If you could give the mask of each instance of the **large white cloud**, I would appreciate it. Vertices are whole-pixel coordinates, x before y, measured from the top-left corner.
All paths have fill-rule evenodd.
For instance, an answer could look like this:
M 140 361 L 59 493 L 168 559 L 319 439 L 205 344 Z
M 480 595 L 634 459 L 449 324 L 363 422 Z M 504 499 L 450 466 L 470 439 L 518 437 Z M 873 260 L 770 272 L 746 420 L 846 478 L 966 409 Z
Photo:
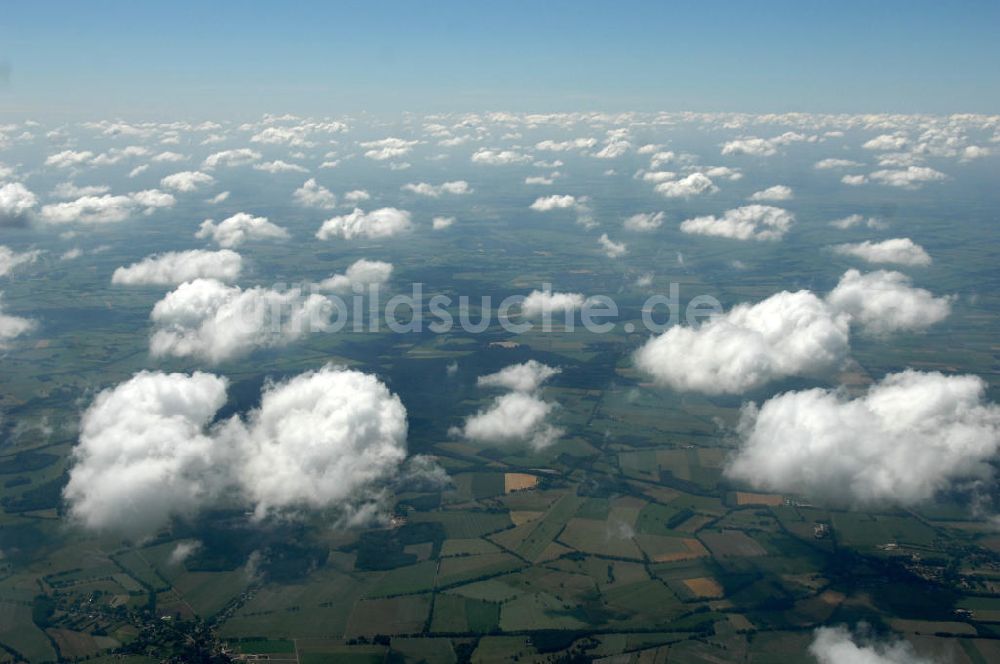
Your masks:
M 222 439 L 235 439 L 243 449 L 239 469 L 239 482 L 259 517 L 291 508 L 325 508 L 355 501 L 373 486 L 392 477 L 406 456 L 407 413 L 400 400 L 372 375 L 328 366 L 267 387 L 263 394 L 260 408 L 250 414 L 246 422 L 231 419 L 219 432 Z
M 444 194 L 459 195 L 470 194 L 472 191 L 467 181 L 462 180 L 444 182 L 440 185 L 433 185 L 424 182 L 416 183 L 409 183 L 403 186 L 402 189 L 422 196 L 437 198 Z
M 856 637 L 845 627 L 821 627 L 816 630 L 809 651 L 817 660 L 819 664 L 934 664 L 937 660 L 919 656 L 914 650 L 910 643 L 901 639 L 895 640 L 876 640 L 866 636 Z
M 157 209 L 172 207 L 176 202 L 173 195 L 154 189 L 120 195 L 84 196 L 72 201 L 44 205 L 39 212 L 40 219 L 46 223 L 59 224 L 72 223 L 95 224 L 114 223 L 123 221 L 138 213 L 150 214 Z
M 281 291 L 259 287 L 244 289 L 212 279 L 199 279 L 179 285 L 156 304 L 150 315 L 155 327 L 149 343 L 152 356 L 193 357 L 216 363 L 244 355 L 256 349 L 286 345 L 308 334 L 328 329 L 333 308 L 329 300 L 317 293 L 307 295 L 297 288 Z
M 348 267 L 344 274 L 336 274 L 318 284 L 321 289 L 341 294 L 349 293 L 354 289 L 362 289 L 372 285 L 381 285 L 387 283 L 391 276 L 393 269 L 393 264 L 386 262 L 360 259 Z
M 293 198 L 296 203 L 304 207 L 323 209 L 331 209 L 335 207 L 337 203 L 335 195 L 328 189 L 317 182 L 315 178 L 310 178 L 300 187 L 293 192 Z
M 768 400 L 761 406 L 746 405 L 740 423 L 741 447 L 725 471 L 731 477 L 743 480 L 758 488 L 811 495 L 850 504 L 895 503 L 907 505 L 927 500 L 956 481 L 992 478 L 990 460 L 995 458 L 1000 440 L 1000 407 L 985 401 L 986 383 L 979 377 L 907 370 L 887 376 L 853 400 L 842 391 L 818 389 L 784 393 Z
M 368 213 L 359 208 L 355 208 L 351 213 L 334 217 L 323 222 L 316 234 L 317 238 L 323 240 L 338 237 L 349 240 L 357 238 L 377 239 L 390 237 L 409 231 L 412 227 L 410 212 L 395 208 L 387 207 L 374 210 Z
M 210 424 L 226 400 L 226 379 L 206 373 L 182 374 L 142 372 L 113 388 L 101 392 L 83 415 L 79 442 L 73 452 L 74 463 L 64 493 L 74 519 L 85 527 L 145 536 L 168 524 L 172 517 L 190 515 L 205 507 L 220 505 L 246 505 L 259 519 L 276 512 L 304 509 L 349 509 L 374 497 L 397 474 L 406 454 L 406 412 L 401 402 L 375 376 L 331 366 L 265 386 L 260 407 L 242 417 L 238 415 L 212 428 Z
M 865 274 L 853 269 L 844 274 L 836 287 L 827 296 L 828 303 L 838 310 L 846 313 L 867 332 L 877 335 L 885 335 L 893 332 L 922 330 L 944 319 L 949 315 L 952 297 L 936 297 L 929 291 L 911 286 L 911 279 L 902 273 L 883 270 Z
M 662 182 L 656 185 L 654 189 L 658 193 L 669 198 L 687 198 L 705 193 L 712 193 L 718 190 L 710 178 L 702 172 L 694 172 L 678 180 L 673 180 Z
M 37 204 L 37 197 L 21 183 L 14 182 L 3 184 L 0 188 L 0 226 L 18 224 L 26 220 L 28 215 Z
M 64 495 L 70 505 L 70 515 L 88 528 L 146 534 L 166 524 L 171 516 L 193 514 L 202 504 L 216 499 L 225 485 L 226 459 L 205 429 L 226 399 L 226 380 L 200 371 L 191 375 L 141 372 L 129 380 L 99 394 L 82 416 L 79 441 L 73 451 L 73 463 Z
M 634 358 L 637 367 L 659 384 L 683 391 L 697 391 L 710 394 L 741 393 L 761 386 L 773 380 L 789 376 L 822 374 L 838 367 L 848 353 L 849 321 L 847 315 L 833 310 L 810 291 L 784 292 L 774 295 L 756 304 L 741 304 L 697 328 L 678 325 L 651 339 L 636 351 Z
M 286 229 L 271 222 L 265 217 L 253 216 L 247 213 L 241 212 L 228 218 L 217 224 L 211 219 L 204 220 L 195 236 L 203 239 L 210 238 L 220 246 L 226 248 L 236 247 L 249 240 L 276 239 L 285 239 L 290 236 Z
M 723 237 L 741 240 L 778 240 L 789 230 L 795 219 L 793 214 L 784 209 L 772 206 L 755 204 L 728 210 L 720 217 L 712 216 L 703 216 L 685 220 L 680 227 L 683 233 Z
M 211 175 L 198 171 L 182 171 L 166 176 L 160 180 L 160 184 L 163 188 L 170 189 L 180 192 L 191 192 L 196 191 L 203 186 L 208 186 L 214 184 L 215 180 Z
M 922 247 L 908 238 L 894 238 L 878 242 L 866 241 L 859 243 L 852 243 L 837 245 L 833 247 L 834 252 L 843 255 L 857 257 L 871 263 L 886 263 L 913 266 L 926 266 L 931 264 L 932 260 L 928 253 Z
M 31 250 L 24 252 L 18 252 L 5 245 L 0 245 L 0 277 L 5 276 L 19 266 L 32 263 L 42 254 L 42 250 Z
M 209 278 L 224 281 L 232 281 L 238 277 L 242 268 L 242 257 L 234 251 L 224 249 L 219 251 L 194 250 L 178 252 L 167 252 L 151 256 L 129 266 L 117 268 L 112 277 L 112 284 L 133 285 L 174 285 L 200 278 Z

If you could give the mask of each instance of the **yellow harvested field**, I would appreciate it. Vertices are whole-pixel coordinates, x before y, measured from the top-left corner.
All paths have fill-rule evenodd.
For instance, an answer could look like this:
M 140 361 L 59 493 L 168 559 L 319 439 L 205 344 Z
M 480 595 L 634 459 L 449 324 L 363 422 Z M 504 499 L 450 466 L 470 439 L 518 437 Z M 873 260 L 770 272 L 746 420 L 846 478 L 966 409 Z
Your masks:
M 517 526 L 536 520 L 544 513 L 539 511 L 510 511 L 509 516 L 513 524 Z
M 680 540 L 683 544 L 685 550 L 672 552 L 664 553 L 653 556 L 653 562 L 674 562 L 708 556 L 709 552 L 699 540 L 692 538 L 684 538 Z
M 504 487 L 505 493 L 509 493 L 522 490 L 535 488 L 538 483 L 538 476 L 524 473 L 504 473 Z
M 718 598 L 724 596 L 724 591 L 721 585 L 715 580 L 709 577 L 697 577 L 683 580 L 684 585 L 698 598 Z
M 736 492 L 737 505 L 754 505 L 781 506 L 784 502 L 784 497 L 776 494 L 767 494 L 747 492 Z

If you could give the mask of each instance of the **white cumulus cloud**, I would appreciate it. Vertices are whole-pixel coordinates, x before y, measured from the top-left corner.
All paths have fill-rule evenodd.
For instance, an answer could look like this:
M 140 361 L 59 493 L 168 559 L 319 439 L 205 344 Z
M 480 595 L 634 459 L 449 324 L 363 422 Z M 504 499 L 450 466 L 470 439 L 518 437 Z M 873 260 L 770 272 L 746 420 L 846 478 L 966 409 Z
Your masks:
M 584 295 L 577 293 L 569 293 L 534 290 L 522 301 L 521 310 L 523 315 L 529 318 L 536 318 L 547 314 L 576 311 L 582 307 L 585 301 Z
M 467 181 L 462 180 L 445 182 L 440 185 L 433 185 L 424 182 L 416 183 L 409 183 L 403 186 L 402 189 L 422 196 L 437 198 L 444 194 L 459 195 L 470 194 L 472 191 Z
M 285 239 L 290 236 L 287 230 L 271 222 L 265 217 L 257 217 L 241 211 L 217 224 L 211 219 L 204 220 L 195 236 L 202 239 L 211 239 L 221 247 L 228 248 L 236 247 L 250 240 L 277 239 Z
M 723 237 L 741 240 L 778 240 L 785 234 L 794 222 L 794 215 L 786 210 L 772 206 L 755 204 L 728 210 L 720 217 L 710 216 L 695 217 L 684 221 L 680 227 L 683 233 Z
M 333 308 L 329 300 L 317 293 L 307 295 L 297 288 L 281 291 L 259 287 L 244 289 L 212 279 L 198 279 L 182 284 L 156 303 L 150 316 L 155 328 L 149 342 L 152 356 L 192 357 L 217 363 L 247 354 L 257 349 L 283 346 L 312 333 L 328 329 Z
M 850 315 L 853 322 L 861 326 L 866 332 L 876 335 L 886 335 L 893 332 L 922 330 L 945 319 L 950 313 L 952 297 L 935 297 L 930 291 L 912 286 L 910 278 L 901 273 L 885 270 L 864 274 L 852 269 L 844 274 L 835 288 L 827 296 L 828 303 L 835 308 Z
M 847 356 L 849 337 L 849 317 L 832 309 L 810 291 L 784 292 L 776 294 L 756 304 L 741 304 L 697 328 L 678 325 L 651 339 L 636 351 L 634 358 L 637 367 L 658 384 L 682 391 L 696 391 L 711 394 L 740 393 L 757 388 L 773 380 L 794 375 L 819 375 L 837 368 Z
M 777 185 L 755 192 L 748 198 L 753 201 L 781 201 L 793 199 L 793 192 L 790 187 L 783 185 Z
M 0 185 L 0 226 L 20 224 L 27 220 L 27 216 L 36 205 L 38 201 L 36 196 L 22 184 L 17 182 Z
M 367 213 L 356 207 L 351 213 L 334 217 L 323 222 L 316 234 L 317 238 L 323 240 L 338 237 L 349 240 L 357 238 L 376 239 L 391 237 L 411 230 L 412 225 L 410 212 L 395 208 L 387 207 L 374 210 Z
M 203 168 L 210 170 L 220 167 L 230 167 L 241 166 L 251 164 L 261 159 L 262 155 L 258 152 L 248 148 L 240 148 L 221 151 L 210 155 L 203 161 Z
M 177 252 L 168 252 L 151 256 L 129 266 L 117 268 L 112 277 L 112 284 L 131 285 L 176 285 L 199 278 L 209 278 L 224 281 L 234 281 L 239 275 L 242 268 L 242 257 L 234 251 L 224 249 L 219 251 L 194 250 Z
M 687 198 L 706 193 L 712 193 L 718 190 L 710 178 L 703 173 L 699 172 L 694 172 L 678 180 L 673 180 L 662 182 L 656 185 L 654 189 L 658 193 L 669 198 Z
M 199 371 L 191 375 L 141 372 L 127 381 L 100 393 L 84 413 L 80 425 L 80 438 L 72 453 L 73 465 L 63 494 L 70 505 L 70 516 L 90 529 L 145 533 L 166 524 L 172 516 L 192 515 L 205 503 L 216 499 L 225 486 L 223 456 L 205 429 L 226 399 L 226 379 Z
M 923 183 L 943 180 L 947 178 L 945 174 L 932 168 L 923 166 L 908 166 L 907 168 L 895 170 L 891 169 L 875 171 L 870 174 L 869 178 L 874 181 L 885 185 L 908 189 L 918 189 Z
M 308 169 L 298 164 L 290 163 L 280 160 L 273 161 L 254 164 L 252 169 L 273 174 L 285 172 L 290 172 L 307 173 Z
M 407 429 L 406 409 L 398 397 L 373 375 L 328 366 L 266 387 L 259 408 L 251 412 L 245 420 L 231 419 L 218 434 L 222 440 L 235 440 L 234 447 L 240 451 L 237 471 L 238 483 L 259 518 L 277 512 L 304 508 L 319 509 L 356 503 L 380 484 L 392 478 L 407 455 L 406 439 Z
M 342 294 L 351 292 L 352 289 L 365 288 L 371 285 L 381 285 L 387 283 L 391 276 L 393 269 L 393 264 L 386 262 L 360 259 L 348 267 L 344 274 L 336 274 L 319 283 L 320 288 L 324 290 Z
M 972 479 L 989 480 L 993 473 L 989 461 L 995 457 L 1000 440 L 1000 407 L 985 401 L 986 384 L 980 377 L 908 370 L 886 376 L 856 399 L 839 390 L 815 389 L 785 393 L 769 399 L 761 406 L 745 405 L 739 429 L 742 443 L 725 472 L 758 488 L 811 495 L 842 503 L 863 505 L 887 502 L 908 505 L 926 501 L 955 482 Z
M 172 207 L 177 200 L 170 194 L 154 189 L 120 195 L 84 196 L 72 201 L 43 205 L 38 216 L 43 222 L 55 224 L 75 223 L 90 224 L 116 223 L 126 220 L 138 213 L 151 214 L 157 209 Z
M 213 184 L 215 180 L 211 175 L 198 171 L 182 171 L 166 176 L 160 180 L 160 186 L 180 192 L 192 192 L 197 190 L 203 186 L 208 186 Z
M 73 464 L 64 494 L 74 520 L 86 528 L 146 536 L 169 524 L 171 518 L 195 515 L 201 509 L 218 505 L 245 505 L 259 518 L 306 509 L 334 509 L 350 515 L 375 500 L 388 483 L 395 479 L 406 456 L 406 410 L 400 401 L 374 376 L 329 365 L 264 387 L 260 407 L 211 427 L 211 422 L 226 401 L 227 380 L 201 371 L 191 374 L 143 372 L 99 394 L 82 417 L 80 438 L 73 451 Z M 425 475 L 438 470 L 417 462 Z
M 550 211 L 556 209 L 563 209 L 574 208 L 577 204 L 577 199 L 571 195 L 552 195 L 548 196 L 539 197 L 530 205 L 530 209 L 537 211 Z
M 3 293 L 0 291 L 0 349 L 4 349 L 8 347 L 10 341 L 33 330 L 36 326 L 35 321 L 21 317 L 5 314 L 3 312 Z
M 336 196 L 328 189 L 317 182 L 315 178 L 310 178 L 300 187 L 293 192 L 293 198 L 296 203 L 304 207 L 323 209 L 331 209 L 336 207 L 337 201 Z
M 23 252 L 18 252 L 5 245 L 0 245 L 0 277 L 5 276 L 11 272 L 17 267 L 35 262 L 42 253 L 42 250 L 31 250 Z
M 483 148 L 476 151 L 471 157 L 471 161 L 478 164 L 495 165 L 507 165 L 523 163 L 531 161 L 531 157 L 513 150 L 504 150 L 496 151 Z
M 637 232 L 649 232 L 658 228 L 662 225 L 664 217 L 664 212 L 658 212 L 654 213 L 637 213 L 625 219 L 622 226 L 627 230 Z
M 616 242 L 610 239 L 607 233 L 603 233 L 598 239 L 598 243 L 601 247 L 608 258 L 618 258 L 627 254 L 627 245 L 624 243 Z
M 467 418 L 462 426 L 452 428 L 451 434 L 478 442 L 498 444 L 527 443 L 536 449 L 543 449 L 557 440 L 564 432 L 547 421 L 556 406 L 554 403 L 545 401 L 538 392 L 542 384 L 560 371 L 533 360 L 525 363 L 509 366 L 496 373 L 480 377 L 476 384 L 481 387 L 501 387 L 512 391 L 494 398 L 490 406 Z
M 919 245 L 908 238 L 894 238 L 878 242 L 866 241 L 859 243 L 840 244 L 833 247 L 834 252 L 842 255 L 860 258 L 871 263 L 887 263 L 911 266 L 926 266 L 931 264 L 932 260 L 928 253 Z
M 538 389 L 545 381 L 561 372 L 560 369 L 546 365 L 535 360 L 529 360 L 525 362 L 508 366 L 495 373 L 481 376 L 477 380 L 478 387 L 498 387 L 513 391 L 532 392 Z

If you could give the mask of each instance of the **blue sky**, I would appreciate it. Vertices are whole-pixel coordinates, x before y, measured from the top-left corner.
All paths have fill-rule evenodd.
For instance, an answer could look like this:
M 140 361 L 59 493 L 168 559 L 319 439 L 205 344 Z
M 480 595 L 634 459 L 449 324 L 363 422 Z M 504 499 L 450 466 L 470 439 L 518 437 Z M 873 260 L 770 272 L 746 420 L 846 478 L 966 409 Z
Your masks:
M 0 111 L 7 113 L 105 117 L 110 114 L 145 117 L 202 116 L 254 117 L 263 112 L 319 113 L 478 110 L 648 110 L 976 112 L 1000 111 L 1000 2 L 743 2 L 739 3 L 595 2 L 341 2 L 337 3 L 65 2 L 5 3 L 0 24 Z

